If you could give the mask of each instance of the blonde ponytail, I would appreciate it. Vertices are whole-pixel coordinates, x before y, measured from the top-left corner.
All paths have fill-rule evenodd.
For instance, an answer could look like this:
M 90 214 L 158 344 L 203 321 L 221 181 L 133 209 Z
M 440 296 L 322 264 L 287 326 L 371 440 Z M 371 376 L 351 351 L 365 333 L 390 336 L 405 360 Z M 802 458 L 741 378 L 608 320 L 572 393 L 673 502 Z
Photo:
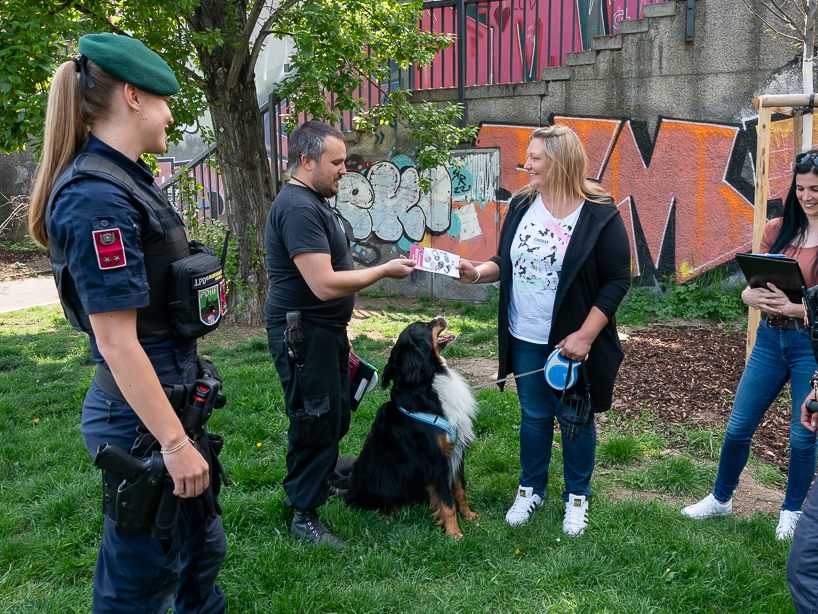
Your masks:
M 85 60 L 88 79 L 83 79 L 77 69 L 76 63 L 72 60 L 63 63 L 56 70 L 49 92 L 45 121 L 42 155 L 32 186 L 29 213 L 29 231 L 33 239 L 42 246 L 47 248 L 49 242 L 45 219 L 47 203 L 56 181 L 68 164 L 84 147 L 88 139 L 89 125 L 109 114 L 115 88 L 123 84 L 89 60 Z
M 33 239 L 43 247 L 48 247 L 48 235 L 45 223 L 45 213 L 49 196 L 56 180 L 72 158 L 81 150 L 87 140 L 88 128 L 82 117 L 80 98 L 79 76 L 73 61 L 67 61 L 60 65 L 54 76 L 49 92 L 45 123 L 43 145 L 41 161 L 36 172 L 32 189 L 29 213 L 29 230 Z

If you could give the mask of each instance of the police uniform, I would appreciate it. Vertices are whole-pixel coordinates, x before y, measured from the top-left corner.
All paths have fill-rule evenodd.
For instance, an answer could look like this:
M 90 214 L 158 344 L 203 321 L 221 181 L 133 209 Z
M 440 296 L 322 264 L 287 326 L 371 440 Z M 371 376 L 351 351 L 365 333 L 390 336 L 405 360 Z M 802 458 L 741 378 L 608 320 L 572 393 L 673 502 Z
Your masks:
M 155 185 L 152 173 L 142 161 L 135 162 L 91 134 L 86 145 L 56 182 L 46 215 L 52 265 L 64 311 L 74 327 L 89 333 L 92 358 L 98 366 L 82 408 L 82 436 L 89 454 L 94 456 L 100 444 L 115 444 L 126 452 L 143 453 L 133 449 L 139 438 L 140 419 L 122 396 L 101 385 L 101 372 L 107 368 L 90 327 L 88 314 L 137 309 L 137 336 L 161 383 L 191 385 L 197 378 L 196 341 L 172 334 L 167 318 L 167 261 L 187 255 L 187 242 L 182 221 Z M 223 612 L 225 600 L 215 580 L 226 552 L 226 539 L 220 519 L 198 498 L 181 500 L 177 524 L 169 538 L 157 539 L 150 533 L 135 533 L 119 529 L 107 514 L 94 578 L 94 612 L 165 612 L 172 607 L 177 612 Z M 108 64 L 124 49 L 133 55 L 133 38 L 123 44 L 111 35 L 90 35 L 80 40 L 80 50 L 111 74 Z M 127 64 L 117 77 L 130 82 Z M 148 84 L 148 91 L 167 94 L 166 89 Z M 163 70 L 149 64 L 149 76 Z M 100 55 L 112 50 L 111 57 Z

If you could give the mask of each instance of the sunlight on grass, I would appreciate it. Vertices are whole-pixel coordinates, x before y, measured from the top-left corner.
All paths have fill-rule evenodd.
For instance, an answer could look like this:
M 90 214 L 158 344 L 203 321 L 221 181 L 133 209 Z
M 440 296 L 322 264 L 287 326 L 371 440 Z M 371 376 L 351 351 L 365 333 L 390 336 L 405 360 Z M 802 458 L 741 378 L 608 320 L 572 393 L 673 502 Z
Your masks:
M 685 495 L 696 494 L 709 487 L 715 477 L 715 468 L 698 463 L 687 457 L 678 456 L 657 460 L 649 461 L 645 467 L 624 475 L 620 481 L 627 486 L 640 490 L 666 492 L 673 495 Z
M 516 393 L 489 388 L 477 392 L 476 438 L 465 457 L 469 502 L 480 515 L 474 523 L 460 522 L 465 537 L 459 542 L 446 538 L 424 504 L 406 507 L 391 514 L 354 510 L 335 497 L 322 507 L 322 518 L 349 542 L 344 552 L 305 546 L 288 538 L 288 511 L 281 484 L 286 472 L 287 423 L 282 396 L 264 332 L 224 327 L 201 341 L 201 348 L 221 370 L 228 405 L 214 412 L 209 426 L 226 439 L 221 459 L 233 483 L 221 492 L 230 551 L 219 579 L 233 612 L 686 612 L 701 611 L 788 612 L 789 598 L 784 577 L 787 547 L 774 540 L 775 519 L 761 515 L 693 525 L 656 494 L 648 502 L 618 501 L 607 495 L 619 485 L 650 493 L 698 494 L 709 488 L 716 468 L 710 460 L 720 441 L 720 431 L 660 432 L 648 418 L 600 423 L 599 462 L 607 466 L 594 477 L 589 529 L 580 539 L 567 539 L 562 532 L 562 445 L 556 436 L 545 505 L 522 528 L 505 525 L 504 514 L 513 499 L 519 472 L 520 405 Z M 57 306 L 0 315 L 0 563 L 0 612 L 90 612 L 93 570 L 101 527 L 99 476 L 80 440 L 81 405 L 93 371 L 86 338 L 71 331 Z M 444 312 L 459 339 L 445 351 L 448 358 L 496 357 L 496 293 L 485 303 L 440 303 L 421 297 L 406 307 L 406 299 L 361 297 L 357 305 L 372 315 L 356 322 L 349 332 L 355 351 L 382 370 L 395 338 L 407 323 Z M 380 388 L 366 395 L 341 445 L 341 454 L 358 453 L 379 406 L 390 394 Z M 687 441 L 690 456 L 669 456 L 668 448 Z M 778 470 L 754 459 L 753 470 L 757 475 Z
M 597 459 L 601 464 L 609 466 L 617 466 L 628 465 L 642 458 L 643 454 L 642 448 L 636 438 L 628 436 L 622 437 L 615 437 L 601 443 L 597 446 Z

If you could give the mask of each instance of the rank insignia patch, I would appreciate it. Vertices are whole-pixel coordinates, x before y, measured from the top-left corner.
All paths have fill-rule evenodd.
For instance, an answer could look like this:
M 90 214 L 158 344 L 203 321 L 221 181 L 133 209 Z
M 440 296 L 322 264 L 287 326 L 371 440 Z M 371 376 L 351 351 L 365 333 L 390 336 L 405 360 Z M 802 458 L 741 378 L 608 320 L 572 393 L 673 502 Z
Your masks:
M 117 227 L 108 229 L 93 231 L 92 233 L 96 252 L 98 260 L 98 265 L 101 270 L 105 270 L 118 268 L 126 266 L 126 258 L 120 229 Z

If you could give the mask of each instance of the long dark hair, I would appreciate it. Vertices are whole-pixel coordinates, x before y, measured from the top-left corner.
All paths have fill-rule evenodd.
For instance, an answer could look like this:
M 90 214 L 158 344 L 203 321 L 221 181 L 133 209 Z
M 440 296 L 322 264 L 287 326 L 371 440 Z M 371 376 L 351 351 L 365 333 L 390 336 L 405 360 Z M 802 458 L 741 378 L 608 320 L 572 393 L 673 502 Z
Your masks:
M 793 245 L 800 248 L 806 238 L 806 233 L 808 226 L 808 220 L 798 200 L 796 193 L 796 176 L 812 173 L 818 176 L 818 150 L 814 149 L 796 156 L 793 168 L 793 175 L 790 188 L 784 203 L 782 222 L 777 236 L 770 249 L 771 253 L 781 253 L 786 246 Z M 814 278 L 818 278 L 818 258 L 813 267 L 812 273 Z

